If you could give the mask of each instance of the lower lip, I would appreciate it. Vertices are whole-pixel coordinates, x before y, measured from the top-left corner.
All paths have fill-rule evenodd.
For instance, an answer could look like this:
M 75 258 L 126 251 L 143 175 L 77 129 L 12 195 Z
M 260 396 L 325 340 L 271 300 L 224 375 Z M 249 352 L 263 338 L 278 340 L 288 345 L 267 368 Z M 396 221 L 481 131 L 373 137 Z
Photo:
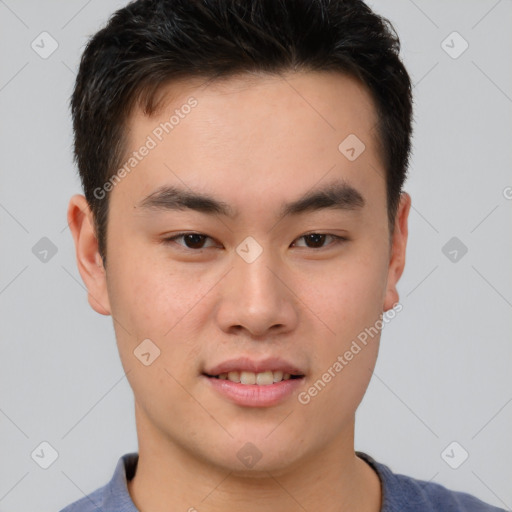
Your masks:
M 268 385 L 247 385 L 233 382 L 212 377 L 203 376 L 217 392 L 236 404 L 241 406 L 254 407 L 268 407 L 280 404 L 292 395 L 296 389 L 302 385 L 304 378 L 289 379 Z

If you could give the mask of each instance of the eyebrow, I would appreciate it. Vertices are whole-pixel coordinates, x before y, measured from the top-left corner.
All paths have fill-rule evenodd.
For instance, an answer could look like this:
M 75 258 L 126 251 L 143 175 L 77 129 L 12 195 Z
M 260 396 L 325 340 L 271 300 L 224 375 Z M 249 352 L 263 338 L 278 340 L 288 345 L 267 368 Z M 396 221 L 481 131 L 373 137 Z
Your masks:
M 221 215 L 233 219 L 240 214 L 227 203 L 219 200 L 208 194 L 196 192 L 179 187 L 166 185 L 159 188 L 139 202 L 137 206 L 143 210 L 152 211 L 170 211 L 190 209 L 204 214 Z M 344 181 L 337 181 L 309 191 L 296 200 L 282 205 L 279 216 L 282 217 L 327 209 L 349 210 L 357 210 L 364 207 L 365 201 L 362 194 L 356 189 Z

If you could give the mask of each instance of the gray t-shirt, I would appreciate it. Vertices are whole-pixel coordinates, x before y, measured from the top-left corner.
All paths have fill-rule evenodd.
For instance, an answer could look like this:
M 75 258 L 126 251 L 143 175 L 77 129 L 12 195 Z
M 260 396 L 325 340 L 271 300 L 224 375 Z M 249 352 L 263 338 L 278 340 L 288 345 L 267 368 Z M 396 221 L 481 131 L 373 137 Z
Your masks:
M 371 456 L 359 451 L 355 453 L 373 468 L 380 478 L 382 489 L 382 503 L 381 512 L 502 512 L 506 510 L 489 505 L 466 493 L 451 491 L 438 484 L 415 479 L 404 475 L 394 473 L 386 465 L 376 462 Z M 118 462 L 113 477 L 109 483 L 65 508 L 60 512 L 138 512 L 128 492 L 127 481 L 132 479 L 135 473 L 138 459 L 138 453 L 129 453 L 121 457 Z

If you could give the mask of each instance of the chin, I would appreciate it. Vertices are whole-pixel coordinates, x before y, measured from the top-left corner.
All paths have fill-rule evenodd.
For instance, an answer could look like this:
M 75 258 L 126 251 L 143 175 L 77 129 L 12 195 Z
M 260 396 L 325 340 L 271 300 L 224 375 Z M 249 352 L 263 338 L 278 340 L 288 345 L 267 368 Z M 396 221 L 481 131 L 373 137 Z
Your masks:
M 226 459 L 219 461 L 219 466 L 232 473 L 232 476 L 249 479 L 268 479 L 270 475 L 275 476 L 284 474 L 293 469 L 293 467 L 299 463 L 300 459 L 296 453 L 276 452 L 271 453 L 266 450 L 261 452 L 261 458 L 254 463 L 247 463 L 247 467 L 240 461 L 238 457 Z M 293 452 L 293 447 L 289 452 Z
M 204 453 L 205 458 L 213 465 L 242 478 L 268 478 L 270 473 L 276 475 L 285 473 L 300 463 L 306 455 L 302 450 L 304 444 L 299 441 L 300 437 L 295 435 L 287 435 L 286 439 L 277 435 L 272 439 L 272 433 L 268 438 L 266 430 L 263 434 L 260 430 L 259 435 L 236 436 L 222 443 L 212 441 L 210 445 L 216 447 L 215 452 Z M 284 430 L 284 434 L 290 434 Z

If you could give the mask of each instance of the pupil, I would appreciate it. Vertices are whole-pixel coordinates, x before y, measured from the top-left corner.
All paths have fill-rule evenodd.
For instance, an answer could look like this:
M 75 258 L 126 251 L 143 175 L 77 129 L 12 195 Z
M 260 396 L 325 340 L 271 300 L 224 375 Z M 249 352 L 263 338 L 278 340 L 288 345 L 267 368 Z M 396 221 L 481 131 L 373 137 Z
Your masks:
M 189 234 L 185 236 L 186 245 L 190 248 L 201 248 L 204 242 L 204 236 L 199 234 Z M 196 247 L 197 244 L 200 247 Z
M 185 236 L 186 246 L 192 248 L 201 248 L 204 243 L 204 235 L 196 234 L 189 234 Z M 307 245 L 311 247 L 321 247 L 325 240 L 326 234 L 315 234 L 306 235 Z M 312 242 L 309 245 L 308 242 Z
M 313 242 L 314 246 L 315 247 L 322 246 L 324 240 L 326 235 L 324 234 L 311 234 L 306 236 L 310 238 L 308 239 Z

